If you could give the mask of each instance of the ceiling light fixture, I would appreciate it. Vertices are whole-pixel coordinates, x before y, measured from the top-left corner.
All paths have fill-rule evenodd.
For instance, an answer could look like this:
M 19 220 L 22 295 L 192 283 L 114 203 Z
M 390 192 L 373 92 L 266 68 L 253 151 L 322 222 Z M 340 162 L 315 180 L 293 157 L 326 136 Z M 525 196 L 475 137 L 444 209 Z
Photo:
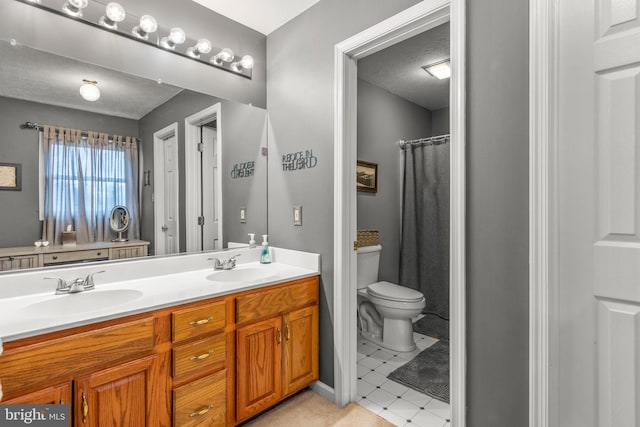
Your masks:
M 119 4 L 115 2 L 111 2 L 106 5 L 105 16 L 103 16 L 99 19 L 98 23 L 103 26 L 109 29 L 113 30 L 117 30 L 118 24 L 124 20 L 126 16 L 125 9 Z
M 195 46 L 188 48 L 186 52 L 189 57 L 196 58 L 200 58 L 201 55 L 209 53 L 212 49 L 212 44 L 208 39 L 199 39 Z
M 81 18 L 83 14 L 82 13 L 82 9 L 86 8 L 88 4 L 88 0 L 67 0 L 64 4 L 62 8 L 63 12 L 70 16 L 77 18 Z
M 132 35 L 142 40 L 148 40 L 149 34 L 155 32 L 158 27 L 157 22 L 153 16 L 149 15 L 143 15 L 140 19 L 139 24 L 132 29 Z
M 219 52 L 211 58 L 210 62 L 211 62 L 219 66 L 221 66 L 225 63 L 230 63 L 234 58 L 235 56 L 234 51 L 228 48 L 224 48 Z
M 450 78 L 451 74 L 450 61 L 451 60 L 447 59 L 446 60 L 431 64 L 421 67 L 429 74 L 434 77 L 440 80 Z
M 254 60 L 252 56 L 248 55 L 244 55 L 240 60 L 240 61 L 232 63 L 230 67 L 233 71 L 240 72 L 244 70 L 250 70 L 253 68 L 254 64 Z
M 83 83 L 80 87 L 80 93 L 83 99 L 92 102 L 98 100 L 100 97 L 100 91 L 97 85 L 97 81 L 82 79 Z
M 160 41 L 160 46 L 166 49 L 175 50 L 176 45 L 184 43 L 186 39 L 185 31 L 178 27 L 171 28 L 169 36 L 163 37 Z

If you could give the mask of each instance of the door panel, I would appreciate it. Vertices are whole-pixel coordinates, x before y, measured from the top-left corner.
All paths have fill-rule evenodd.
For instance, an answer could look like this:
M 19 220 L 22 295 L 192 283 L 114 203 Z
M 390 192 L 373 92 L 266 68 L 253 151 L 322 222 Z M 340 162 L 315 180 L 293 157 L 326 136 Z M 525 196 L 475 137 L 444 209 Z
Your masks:
M 177 235 L 178 225 L 177 219 L 178 213 L 178 185 L 179 181 L 178 172 L 178 148 L 175 134 L 164 141 L 164 219 L 164 223 L 159 226 L 166 226 L 166 231 L 163 227 L 164 235 L 164 240 L 165 254 L 179 253 L 179 243 Z
M 318 378 L 318 310 L 316 306 L 301 309 L 284 316 L 284 340 L 285 344 L 284 361 L 284 394 L 287 395 L 304 387 Z

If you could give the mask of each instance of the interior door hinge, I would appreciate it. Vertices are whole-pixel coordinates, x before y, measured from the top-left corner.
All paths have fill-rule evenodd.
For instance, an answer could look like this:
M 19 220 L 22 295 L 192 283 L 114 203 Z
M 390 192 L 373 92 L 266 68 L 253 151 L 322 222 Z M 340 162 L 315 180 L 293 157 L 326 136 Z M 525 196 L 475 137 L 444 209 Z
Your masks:
M 198 151 L 200 152 L 204 152 L 204 143 L 200 142 L 202 143 L 198 143 L 197 148 Z
M 358 250 L 358 242 L 356 239 L 353 243 L 353 250 L 356 251 Z
M 205 217 L 203 216 L 199 216 L 198 219 L 198 224 L 199 226 L 203 226 L 205 223 Z
M 261 148 L 262 156 L 268 157 L 268 147 L 263 147 Z

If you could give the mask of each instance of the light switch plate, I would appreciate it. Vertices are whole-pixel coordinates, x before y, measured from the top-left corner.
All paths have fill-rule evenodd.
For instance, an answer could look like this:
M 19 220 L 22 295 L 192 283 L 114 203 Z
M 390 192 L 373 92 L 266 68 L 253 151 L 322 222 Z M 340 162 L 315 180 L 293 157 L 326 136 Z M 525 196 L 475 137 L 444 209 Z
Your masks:
M 246 223 L 246 207 L 240 207 L 240 223 Z
M 301 226 L 302 224 L 302 207 L 303 206 L 299 205 L 293 207 L 293 225 L 297 226 Z

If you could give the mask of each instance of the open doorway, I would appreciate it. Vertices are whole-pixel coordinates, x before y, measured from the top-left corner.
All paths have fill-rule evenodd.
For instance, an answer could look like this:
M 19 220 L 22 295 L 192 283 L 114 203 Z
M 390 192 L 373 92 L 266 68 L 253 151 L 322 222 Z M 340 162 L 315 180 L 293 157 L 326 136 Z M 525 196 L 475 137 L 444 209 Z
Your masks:
M 424 1 L 336 45 L 335 70 L 336 79 L 335 130 L 334 266 L 334 313 L 335 377 L 334 390 L 336 402 L 341 405 L 357 399 L 356 373 L 357 359 L 357 275 L 357 217 L 356 176 L 357 146 L 357 79 L 358 61 L 384 49 L 448 22 L 451 26 L 451 45 L 450 144 L 450 248 L 449 252 L 450 312 L 450 382 L 451 418 L 453 425 L 463 426 L 465 422 L 465 379 L 464 252 L 464 70 L 463 57 L 464 2 L 435 1 Z

